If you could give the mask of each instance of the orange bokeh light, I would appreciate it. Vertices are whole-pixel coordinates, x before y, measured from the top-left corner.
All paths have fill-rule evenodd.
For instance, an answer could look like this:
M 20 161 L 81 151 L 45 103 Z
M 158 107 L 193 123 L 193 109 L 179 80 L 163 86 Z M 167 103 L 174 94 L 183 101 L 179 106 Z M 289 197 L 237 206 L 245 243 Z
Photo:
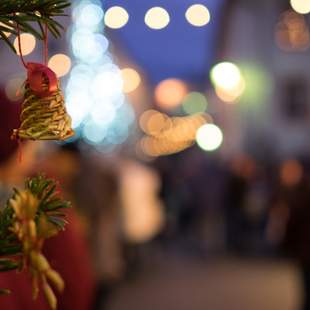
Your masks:
M 303 174 L 303 169 L 301 165 L 298 161 L 294 160 L 286 160 L 282 165 L 280 171 L 280 175 L 282 183 L 287 186 L 292 186 L 296 185 L 301 181 Z
M 167 79 L 159 83 L 155 89 L 155 98 L 157 103 L 161 108 L 166 109 L 172 109 L 176 107 L 181 104 L 182 101 L 186 95 L 188 91 L 186 84 L 182 81 L 177 79 Z
M 139 121 L 140 127 L 146 134 L 153 135 L 157 135 L 167 126 L 167 122 L 169 119 L 166 115 L 159 112 L 155 110 L 147 110 L 140 116 L 140 120 Z

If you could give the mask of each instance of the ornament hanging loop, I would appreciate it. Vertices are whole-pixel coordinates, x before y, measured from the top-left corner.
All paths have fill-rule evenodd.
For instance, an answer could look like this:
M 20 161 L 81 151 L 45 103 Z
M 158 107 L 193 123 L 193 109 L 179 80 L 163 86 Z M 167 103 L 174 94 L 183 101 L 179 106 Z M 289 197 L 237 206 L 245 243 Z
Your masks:
M 40 97 L 46 97 L 56 92 L 57 90 L 57 85 L 58 81 L 56 75 L 51 69 L 44 65 L 36 63 L 28 63 L 27 66 L 27 77 L 29 84 L 30 87 L 35 94 Z

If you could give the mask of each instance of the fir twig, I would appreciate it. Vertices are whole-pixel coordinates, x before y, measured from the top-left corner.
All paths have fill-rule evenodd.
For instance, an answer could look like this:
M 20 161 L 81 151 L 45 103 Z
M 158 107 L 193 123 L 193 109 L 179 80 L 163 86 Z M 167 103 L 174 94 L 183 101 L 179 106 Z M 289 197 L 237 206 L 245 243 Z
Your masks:
M 7 205 L 0 213 L 0 272 L 3 272 L 17 269 L 21 270 L 26 268 L 30 268 L 33 281 L 33 295 L 36 299 L 40 285 L 41 285 L 51 309 L 56 309 L 57 301 L 53 291 L 48 283 L 53 284 L 60 293 L 64 286 L 61 276 L 54 270 L 51 267 L 41 251 L 45 240 L 57 234 L 64 229 L 66 222 L 62 210 L 70 207 L 70 203 L 62 200 L 57 189 L 57 184 L 54 180 L 48 179 L 40 175 L 26 181 L 24 190 L 19 190 L 15 189 L 11 199 L 8 201 Z M 9 292 L 6 290 L 0 289 L 0 295 Z
M 42 24 L 46 24 L 50 32 L 56 37 L 60 37 L 63 26 L 54 19 L 56 16 L 65 16 L 65 10 L 71 3 L 67 0 L 0 0 L 0 38 L 6 43 L 15 51 L 15 49 L 11 43 L 7 38 L 7 33 L 14 34 L 16 35 L 16 25 L 17 23 L 21 31 L 31 33 L 37 38 L 43 40 L 44 38 L 44 32 Z M 39 23 L 39 30 L 34 26 Z

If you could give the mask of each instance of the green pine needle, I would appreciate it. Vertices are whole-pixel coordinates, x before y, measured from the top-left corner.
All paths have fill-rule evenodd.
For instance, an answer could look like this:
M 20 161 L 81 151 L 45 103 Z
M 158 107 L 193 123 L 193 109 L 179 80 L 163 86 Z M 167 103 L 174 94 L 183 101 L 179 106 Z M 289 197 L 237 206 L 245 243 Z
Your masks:
M 16 25 L 18 25 L 21 32 L 25 32 L 33 34 L 37 39 L 44 40 L 44 29 L 41 25 L 46 24 L 50 32 L 57 38 L 61 36 L 61 32 L 64 27 L 53 18 L 59 16 L 65 16 L 65 9 L 70 6 L 70 2 L 67 0 L 0 0 L 0 38 L 15 52 L 16 52 L 15 48 L 7 37 L 6 33 L 8 33 L 16 35 Z M 39 25 L 38 30 L 35 25 Z

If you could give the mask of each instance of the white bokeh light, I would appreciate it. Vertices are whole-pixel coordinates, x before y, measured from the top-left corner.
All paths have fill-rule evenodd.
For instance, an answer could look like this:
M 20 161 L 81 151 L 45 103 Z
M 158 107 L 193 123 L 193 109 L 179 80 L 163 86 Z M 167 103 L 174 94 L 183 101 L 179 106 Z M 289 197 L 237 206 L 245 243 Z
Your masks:
M 95 103 L 92 107 L 90 114 L 91 118 L 95 124 L 103 126 L 103 125 L 107 126 L 107 125 L 111 124 L 115 117 L 116 113 L 116 108 L 113 104 L 112 102 L 95 102 Z
M 128 20 L 128 13 L 114 7 L 109 10 L 104 14 L 100 0 L 79 0 L 73 3 L 73 24 L 70 31 L 69 31 L 74 64 L 71 70 L 66 87 L 66 94 L 67 109 L 72 118 L 73 126 L 76 130 L 77 134 L 81 136 L 83 140 L 101 150 L 111 149 L 111 145 L 122 143 L 127 139 L 129 127 L 132 123 L 134 119 L 134 115 L 129 109 L 127 114 L 123 108 L 128 106 L 123 91 L 123 81 L 120 69 L 113 62 L 113 58 L 108 50 L 109 46 L 109 41 L 102 32 L 105 23 L 113 28 L 119 28 L 126 24 Z
M 213 67 L 211 71 L 211 76 L 212 82 L 218 86 L 219 87 L 226 89 L 234 89 L 240 82 L 241 77 L 241 73 L 239 69 L 235 64 L 228 62 L 222 62 Z
M 291 6 L 297 13 L 302 14 L 306 14 L 310 13 L 310 0 L 291 0 L 290 2 Z
M 213 67 L 210 74 L 211 80 L 215 88 L 215 91 L 217 95 L 222 101 L 230 103 L 235 103 L 240 96 L 245 92 L 246 86 L 245 80 L 238 66 L 233 63 L 229 62 L 221 62 Z
M 210 13 L 207 7 L 201 4 L 194 4 L 188 8 L 185 15 L 188 22 L 194 26 L 199 27 L 200 27 L 204 26 L 208 24 L 210 20 Z
M 124 27 L 127 23 L 129 19 L 129 16 L 127 11 L 123 8 L 119 6 L 113 6 L 106 11 L 104 17 L 105 25 L 113 29 L 118 29 Z
M 219 148 L 221 145 L 223 141 L 223 135 L 221 129 L 217 126 L 213 124 L 204 124 L 204 125 L 200 127 L 197 131 L 196 136 L 196 141 L 200 148 L 206 151 L 213 151 Z
M 146 14 L 145 17 L 145 21 L 146 25 L 152 29 L 159 30 L 164 28 L 168 25 L 170 21 L 170 17 L 168 13 L 164 8 L 160 7 L 154 7 L 150 9 L 149 9 Z
M 95 63 L 99 61 L 108 48 L 108 41 L 103 35 L 99 34 L 94 34 L 88 31 L 83 30 L 79 31 L 75 31 L 72 36 L 72 49 L 75 56 L 86 63 Z
M 91 86 L 91 90 L 93 95 L 95 99 L 102 98 L 104 99 L 109 98 L 114 98 L 120 94 L 122 93 L 123 83 L 122 77 L 119 69 L 115 70 L 109 70 L 103 67 L 97 74 L 94 78 L 93 82 Z
M 84 125 L 83 130 L 83 135 L 87 140 L 89 142 L 92 144 L 96 144 L 101 143 L 104 139 L 107 133 L 107 131 L 106 127 L 100 126 L 92 122 L 88 122 Z
M 85 27 L 93 27 L 97 25 L 102 21 L 103 17 L 103 12 L 102 8 L 98 5 L 90 3 L 82 6 L 78 9 L 77 10 L 74 16 L 77 24 L 80 26 Z

